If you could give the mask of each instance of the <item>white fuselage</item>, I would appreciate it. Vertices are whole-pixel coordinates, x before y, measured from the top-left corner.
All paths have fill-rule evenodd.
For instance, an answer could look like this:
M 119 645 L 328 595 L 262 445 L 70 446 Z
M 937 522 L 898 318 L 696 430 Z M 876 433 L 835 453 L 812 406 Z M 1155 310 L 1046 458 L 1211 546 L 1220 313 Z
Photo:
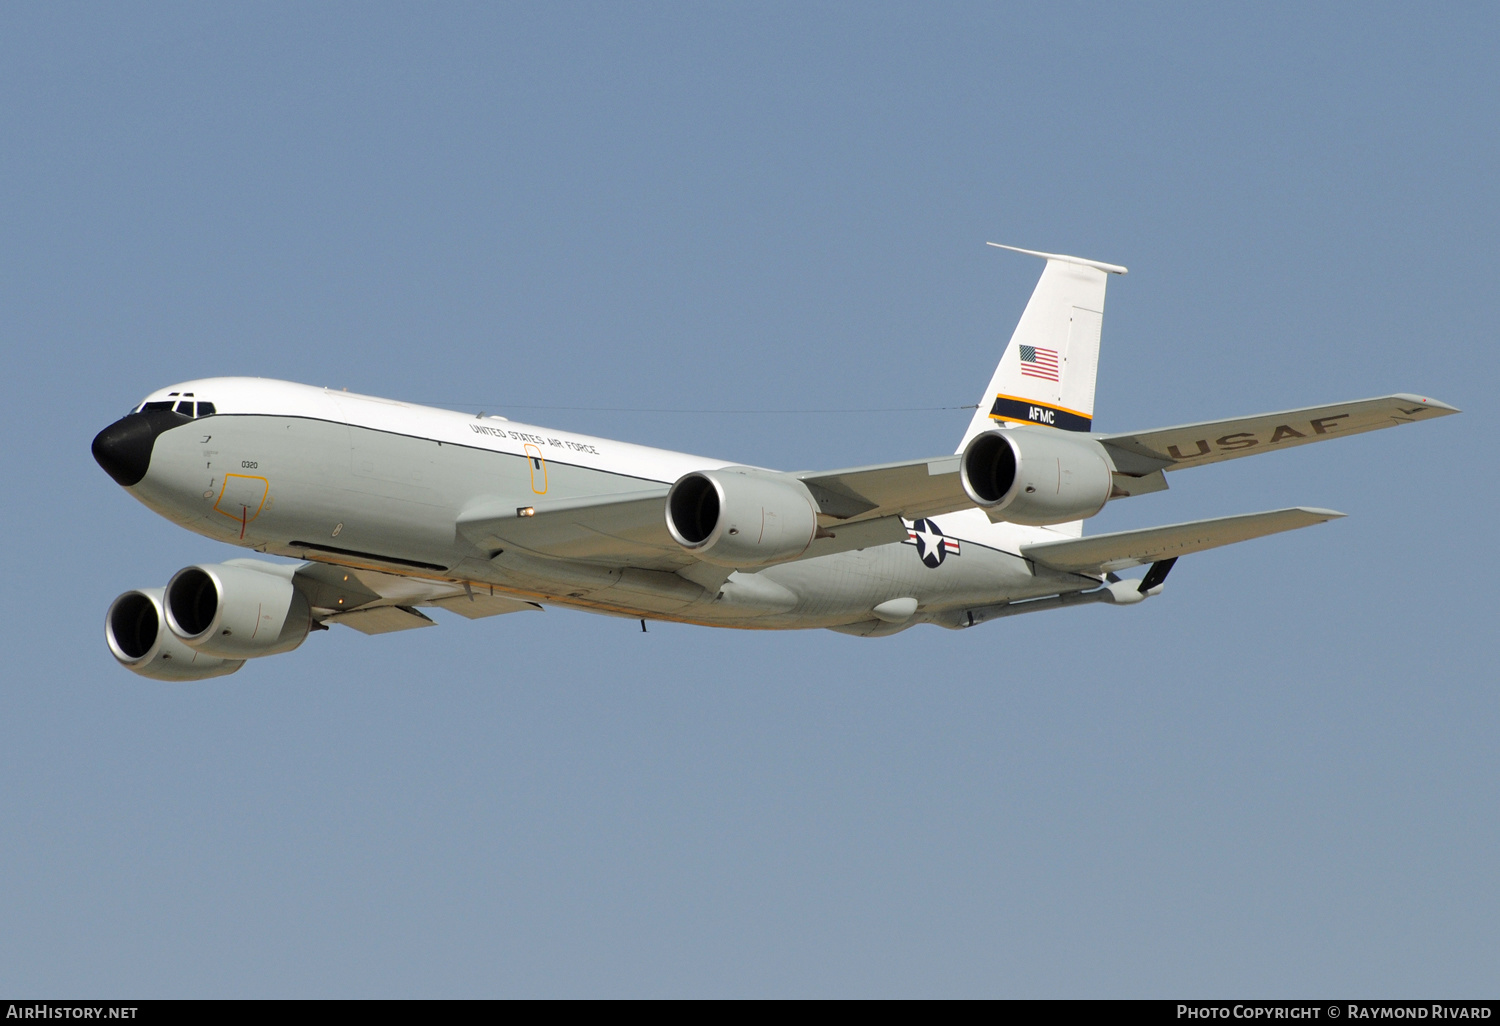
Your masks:
M 513 422 L 273 380 L 219 377 L 189 382 L 153 394 L 148 403 L 182 393 L 214 403 L 213 414 L 165 431 L 154 441 L 148 472 L 129 491 L 154 511 L 195 532 L 256 551 L 492 590 L 534 600 L 627 616 L 749 628 L 831 627 L 859 634 L 884 634 L 920 621 L 960 628 L 1003 613 L 1010 602 L 1095 589 L 1099 578 L 1047 571 L 1019 556 L 1021 543 L 1055 535 L 1043 528 L 991 523 L 980 510 L 970 510 L 916 522 L 906 541 L 810 557 L 730 577 L 737 587 L 722 587 L 722 575 L 695 573 L 693 568 L 610 566 L 510 546 L 486 549 L 456 529 L 465 512 L 484 505 L 510 507 L 631 494 L 672 484 L 686 473 L 729 466 L 723 461 Z M 915 600 L 916 612 L 903 619 L 875 612 L 895 600 Z

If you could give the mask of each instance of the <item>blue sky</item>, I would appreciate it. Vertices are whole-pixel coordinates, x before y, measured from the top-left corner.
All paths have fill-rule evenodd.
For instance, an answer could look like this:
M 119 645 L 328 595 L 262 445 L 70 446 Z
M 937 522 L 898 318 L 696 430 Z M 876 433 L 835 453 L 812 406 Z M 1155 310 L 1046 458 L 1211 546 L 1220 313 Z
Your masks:
M 0 622 L 0 993 L 40 995 L 467 996 L 549 995 L 1492 996 L 1500 924 L 1493 452 L 1500 100 L 1493 7 L 1098 5 L 521 5 L 13 5 L 0 10 L 0 281 L 7 579 Z M 1015 618 L 961 634 L 921 627 L 886 640 L 654 626 L 554 610 L 373 639 L 338 629 L 226 679 L 184 688 L 140 680 L 113 664 L 99 630 L 114 595 L 233 552 L 154 517 L 93 465 L 89 439 L 154 387 L 202 375 L 257 374 L 427 402 L 794 470 L 948 453 L 979 397 L 1041 265 L 982 245 L 988 239 L 1129 265 L 1109 286 L 1095 426 L 1118 431 L 1407 390 L 1462 406 L 1463 417 L 1176 475 L 1169 492 L 1111 505 L 1089 528 L 1102 531 L 1307 503 L 1351 514 L 1337 523 L 1183 559 L 1160 600 Z M 908 410 L 882 414 L 623 413 L 615 410 Z

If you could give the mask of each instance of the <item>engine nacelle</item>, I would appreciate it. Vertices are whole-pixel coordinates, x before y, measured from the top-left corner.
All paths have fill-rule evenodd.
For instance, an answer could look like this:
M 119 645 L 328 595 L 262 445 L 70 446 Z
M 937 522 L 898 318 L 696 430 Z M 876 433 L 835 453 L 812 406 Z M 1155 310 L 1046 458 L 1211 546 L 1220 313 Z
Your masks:
M 187 646 L 167 629 L 162 602 L 163 588 L 132 590 L 121 595 L 111 604 L 106 617 L 106 639 L 111 652 L 122 665 L 141 676 L 163 681 L 195 681 L 233 673 L 243 665 L 243 659 L 225 659 L 205 654 Z
M 1048 525 L 1083 519 L 1096 514 L 1109 499 L 1112 489 L 1111 466 L 1099 442 L 1051 429 L 1012 428 L 981 433 L 966 446 L 961 458 L 961 481 L 966 494 L 993 519 L 1032 525 Z
M 737 467 L 689 473 L 678 480 L 667 494 L 666 519 L 669 532 L 678 543 L 707 562 L 733 568 L 766 566 L 798 557 L 807 550 L 817 534 L 817 504 L 804 484 L 790 476 L 749 468 Z
M 237 660 L 286 652 L 299 647 L 313 625 L 307 600 L 292 584 L 290 568 L 247 560 L 237 564 L 193 565 L 180 570 L 166 586 L 164 601 L 167 623 L 172 633 L 191 648 L 208 655 Z

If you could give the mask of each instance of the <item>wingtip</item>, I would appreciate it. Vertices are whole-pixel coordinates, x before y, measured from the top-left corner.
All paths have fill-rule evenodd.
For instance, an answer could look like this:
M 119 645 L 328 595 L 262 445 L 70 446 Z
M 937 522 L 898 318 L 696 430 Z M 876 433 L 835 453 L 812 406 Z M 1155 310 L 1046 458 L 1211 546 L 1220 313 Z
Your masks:
M 1347 514 L 1337 511 L 1329 509 L 1312 507 L 1298 507 L 1297 509 L 1302 512 L 1310 515 L 1324 522 L 1346 517 Z
M 1397 393 L 1393 398 L 1427 407 L 1440 415 L 1454 414 L 1463 412 L 1461 409 L 1432 398 L 1408 393 Z

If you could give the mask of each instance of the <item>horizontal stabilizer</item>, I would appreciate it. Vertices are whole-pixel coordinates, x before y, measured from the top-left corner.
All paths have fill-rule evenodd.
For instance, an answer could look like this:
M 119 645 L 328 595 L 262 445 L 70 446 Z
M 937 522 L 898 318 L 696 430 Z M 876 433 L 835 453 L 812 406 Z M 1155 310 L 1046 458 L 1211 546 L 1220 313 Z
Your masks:
M 1409 394 L 1395 395 L 1253 416 L 1196 423 L 1141 432 L 1093 435 L 1105 446 L 1120 473 L 1136 476 L 1200 465 L 1448 415 L 1461 412 L 1456 408 L 1432 399 Z
M 1022 546 L 1022 555 L 1049 568 L 1076 573 L 1104 573 L 1168 559 L 1221 546 L 1342 518 L 1344 514 L 1331 510 L 1299 507 L 1241 515 Z

